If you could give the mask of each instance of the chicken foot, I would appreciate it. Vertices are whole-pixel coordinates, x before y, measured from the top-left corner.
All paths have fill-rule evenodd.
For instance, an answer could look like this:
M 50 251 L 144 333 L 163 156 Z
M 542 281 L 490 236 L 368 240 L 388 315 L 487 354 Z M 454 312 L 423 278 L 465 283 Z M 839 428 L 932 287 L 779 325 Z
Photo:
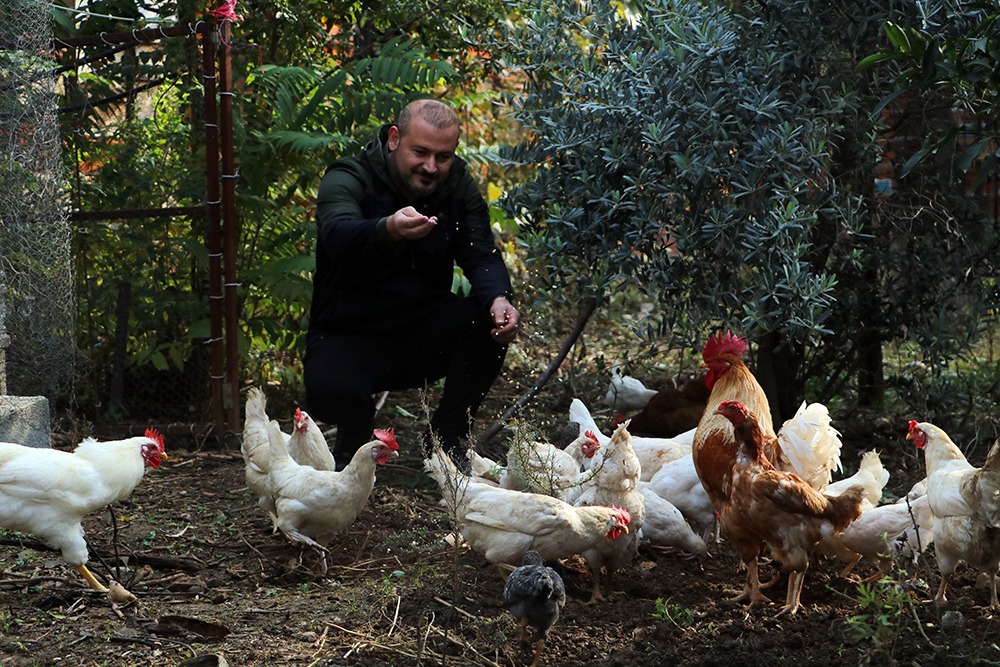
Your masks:
M 541 653 L 545 643 L 545 638 L 541 637 L 534 643 L 533 650 L 533 660 L 530 667 L 537 667 L 540 661 Z M 519 628 L 520 626 L 519 639 L 519 643 L 525 645 L 529 645 L 529 634 L 527 622 L 527 617 L 520 619 Z
M 534 645 L 534 649 L 533 660 L 530 667 L 537 667 L 540 662 L 541 654 L 545 644 L 545 638 L 539 638 Z
M 755 558 L 746 563 L 747 569 L 747 575 L 744 590 L 732 600 L 738 602 L 749 600 L 749 607 L 770 603 L 770 599 L 765 596 L 762 592 L 758 576 L 757 562 Z
M 329 550 L 308 536 L 297 531 L 288 531 L 282 530 L 287 538 L 315 548 L 320 552 L 320 558 L 321 574 L 325 576 L 328 572 L 327 554 Z M 301 556 L 299 562 L 301 563 Z

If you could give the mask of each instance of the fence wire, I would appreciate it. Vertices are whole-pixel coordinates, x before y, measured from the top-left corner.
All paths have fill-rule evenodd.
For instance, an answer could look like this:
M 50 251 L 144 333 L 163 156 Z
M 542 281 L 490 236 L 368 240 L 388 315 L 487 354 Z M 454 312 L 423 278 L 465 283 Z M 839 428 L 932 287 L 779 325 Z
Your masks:
M 69 210 L 56 111 L 56 96 L 49 7 L 45 0 L 1 0 L 0 5 L 0 303 L 0 315 L 6 314 L 5 322 L 0 318 L 0 342 L 10 340 L 6 353 L 6 387 L 9 394 L 46 396 L 51 400 L 64 396 L 73 383 L 76 349 L 74 341 L 75 315 Z

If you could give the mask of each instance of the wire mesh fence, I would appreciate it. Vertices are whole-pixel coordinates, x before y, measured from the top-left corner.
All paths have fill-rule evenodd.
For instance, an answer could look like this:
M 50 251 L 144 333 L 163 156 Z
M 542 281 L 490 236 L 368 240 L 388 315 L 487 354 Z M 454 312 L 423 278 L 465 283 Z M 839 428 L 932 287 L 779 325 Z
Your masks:
M 56 114 L 55 78 L 50 74 L 53 68 L 49 6 L 44 0 L 4 0 L 0 5 L 0 207 L 0 301 L 5 302 L 0 311 L 0 346 L 6 340 L 6 389 L 10 394 L 55 397 L 72 385 L 76 357 L 74 338 L 75 313 L 70 228 Z

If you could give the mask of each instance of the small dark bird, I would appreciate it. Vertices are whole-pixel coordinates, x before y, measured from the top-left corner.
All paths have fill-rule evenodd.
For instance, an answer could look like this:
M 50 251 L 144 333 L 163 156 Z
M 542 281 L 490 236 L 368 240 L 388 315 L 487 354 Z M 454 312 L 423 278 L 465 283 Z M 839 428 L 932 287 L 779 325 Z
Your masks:
M 536 551 L 530 550 L 523 555 L 522 565 L 514 570 L 507 579 L 503 593 L 505 606 L 518 621 L 520 626 L 520 643 L 527 643 L 527 626 L 535 628 L 533 661 L 530 667 L 537 667 L 549 631 L 558 619 L 560 607 L 564 605 L 566 600 L 565 587 L 562 579 L 556 571 L 544 565 L 541 555 Z

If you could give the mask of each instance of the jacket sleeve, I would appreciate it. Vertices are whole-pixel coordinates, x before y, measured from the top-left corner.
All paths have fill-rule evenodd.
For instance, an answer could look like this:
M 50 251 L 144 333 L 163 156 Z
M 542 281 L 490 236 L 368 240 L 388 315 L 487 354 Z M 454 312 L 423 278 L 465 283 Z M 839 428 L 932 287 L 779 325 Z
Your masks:
M 348 257 L 355 260 L 369 260 L 384 256 L 394 250 L 386 228 L 386 217 L 365 217 L 362 208 L 362 202 L 370 189 L 367 176 L 360 167 L 345 161 L 333 163 L 321 181 L 316 199 L 318 231 L 318 241 L 332 258 Z

